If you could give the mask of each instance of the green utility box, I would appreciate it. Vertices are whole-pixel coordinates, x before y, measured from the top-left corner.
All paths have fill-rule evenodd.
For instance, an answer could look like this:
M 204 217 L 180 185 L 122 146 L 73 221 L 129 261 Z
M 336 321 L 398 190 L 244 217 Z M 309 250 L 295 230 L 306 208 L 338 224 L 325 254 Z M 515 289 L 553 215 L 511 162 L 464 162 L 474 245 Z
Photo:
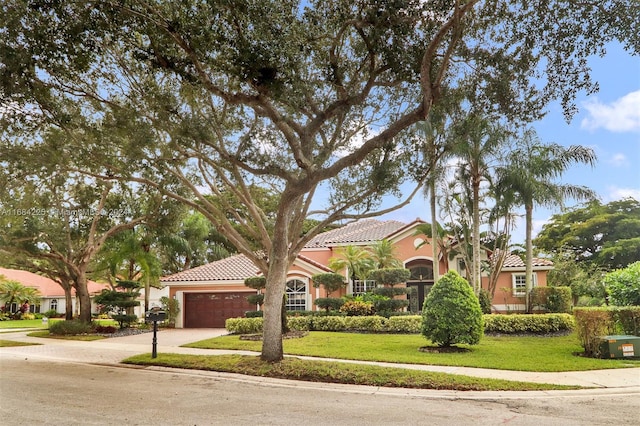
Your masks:
M 640 357 L 640 337 L 628 335 L 610 335 L 601 337 L 602 341 L 600 345 L 600 358 L 621 358 Z

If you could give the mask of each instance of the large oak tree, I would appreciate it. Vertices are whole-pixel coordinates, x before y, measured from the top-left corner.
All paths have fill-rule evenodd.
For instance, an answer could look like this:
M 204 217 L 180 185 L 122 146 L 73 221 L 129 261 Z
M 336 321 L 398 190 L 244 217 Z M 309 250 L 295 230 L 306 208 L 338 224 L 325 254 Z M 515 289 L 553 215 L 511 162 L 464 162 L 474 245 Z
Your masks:
M 147 184 L 203 213 L 267 277 L 262 359 L 275 361 L 282 358 L 280 312 L 287 271 L 300 249 L 328 223 L 380 214 L 381 197 L 409 178 L 421 184 L 427 172 L 411 135 L 414 125 L 427 117 L 432 107 L 451 99 L 466 99 L 464 106 L 524 122 L 542 117 L 546 103 L 559 97 L 569 117 L 574 111 L 573 99 L 579 90 L 594 91 L 585 57 L 603 53 L 603 45 L 613 39 L 623 40 L 631 51 L 638 52 L 639 4 L 626 1 L 575 2 L 560 0 L 546 2 L 456 0 L 379 2 L 372 0 L 304 1 L 160 1 L 142 0 L 46 2 L 22 0 L 7 0 L 1 5 L 0 84 L 4 119 L 14 131 L 39 127 L 34 122 L 93 133 L 90 144 L 71 139 L 57 148 L 69 155 L 94 159 L 99 166 L 83 171 L 101 178 L 127 180 Z M 248 189 L 257 184 L 277 190 L 281 194 L 273 217 L 267 217 Z M 320 220 L 316 227 L 302 234 L 303 220 L 314 213 Z M 209 202 L 208 195 L 232 194 L 234 201 Z M 232 207 L 237 201 L 246 207 L 245 214 L 235 215 Z M 399 199 L 396 209 L 412 197 L 413 192 Z M 325 203 L 311 206 L 324 193 Z

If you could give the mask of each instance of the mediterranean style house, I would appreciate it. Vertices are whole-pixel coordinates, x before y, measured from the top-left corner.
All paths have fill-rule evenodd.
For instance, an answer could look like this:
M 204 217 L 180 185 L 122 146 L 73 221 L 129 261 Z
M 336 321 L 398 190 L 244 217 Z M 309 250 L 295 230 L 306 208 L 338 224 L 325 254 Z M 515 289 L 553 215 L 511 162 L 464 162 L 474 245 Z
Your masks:
M 59 314 L 64 314 L 66 309 L 66 302 L 64 290 L 58 283 L 51 279 L 28 271 L 12 269 L 0 268 L 0 275 L 9 280 L 16 281 L 26 287 L 36 288 L 42 296 L 39 304 L 32 304 L 29 308 L 31 313 L 44 313 L 48 311 L 55 311 Z M 88 289 L 92 299 L 91 308 L 91 313 L 98 313 L 98 307 L 93 301 L 93 296 L 99 293 L 109 286 L 92 281 L 87 281 Z M 79 306 L 75 296 L 75 290 L 72 288 L 72 310 L 74 314 L 78 314 Z M 10 312 L 14 313 L 20 308 L 14 303 L 9 308 Z
M 313 303 L 317 298 L 326 297 L 325 289 L 313 287 L 312 276 L 319 273 L 332 272 L 328 267 L 329 259 L 337 256 L 336 250 L 349 245 L 367 247 L 384 239 L 391 241 L 396 249 L 396 255 L 405 267 L 411 271 L 411 278 L 405 285 L 416 289 L 413 297 L 418 297 L 417 306 L 421 307 L 425 297 L 433 285 L 433 269 L 435 264 L 441 274 L 447 273 L 447 266 L 463 275 L 464 264 L 461 259 L 433 261 L 431 244 L 422 244 L 430 238 L 416 233 L 416 226 L 426 223 L 418 219 L 410 224 L 392 220 L 383 221 L 372 219 L 359 221 L 318 235 L 307 244 L 294 262 L 288 273 L 286 290 L 287 294 L 286 310 L 319 310 Z M 248 304 L 247 297 L 257 291 L 243 285 L 246 278 L 260 275 L 258 270 L 245 255 L 236 255 L 162 278 L 161 283 L 169 287 L 169 296 L 179 301 L 180 314 L 175 327 L 188 328 L 223 328 L 227 318 L 244 316 L 245 312 L 258 309 L 256 305 Z M 506 260 L 499 276 L 491 308 L 497 312 L 524 311 L 525 264 L 518 256 L 510 255 Z M 545 286 L 547 281 L 547 273 L 554 265 L 546 259 L 533 259 L 534 285 Z M 360 294 L 370 289 L 376 283 L 369 281 L 349 280 L 349 271 L 342 271 L 348 284 L 341 294 Z M 487 286 L 487 277 L 483 277 L 483 288 Z M 338 291 L 330 296 L 339 297 Z

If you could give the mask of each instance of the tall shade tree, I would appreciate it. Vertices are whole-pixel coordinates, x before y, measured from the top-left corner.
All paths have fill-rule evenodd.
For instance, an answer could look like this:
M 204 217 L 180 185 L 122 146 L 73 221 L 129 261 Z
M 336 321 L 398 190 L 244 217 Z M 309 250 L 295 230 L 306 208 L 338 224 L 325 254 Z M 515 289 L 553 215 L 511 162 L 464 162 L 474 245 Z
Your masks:
M 526 294 L 525 301 L 528 312 L 530 308 L 530 295 L 533 285 L 533 245 L 532 240 L 533 212 L 534 206 L 556 207 L 563 206 L 565 199 L 587 200 L 596 198 L 595 192 L 587 187 L 577 185 L 558 183 L 557 179 L 573 164 L 584 164 L 594 166 L 596 159 L 596 155 L 592 149 L 576 145 L 565 147 L 558 144 L 545 144 L 540 141 L 534 130 L 529 129 L 524 132 L 510 152 L 507 157 L 506 166 L 498 170 L 498 180 L 497 187 L 515 193 L 519 202 L 525 209 L 525 272 Z
M 131 228 L 147 219 L 147 215 L 133 216 L 127 205 L 125 193 L 113 183 L 96 181 L 77 174 L 54 173 L 48 178 L 29 172 L 10 171 L 18 178 L 11 187 L 0 189 L 0 207 L 12 214 L 12 221 L 3 223 L 0 241 L 0 250 L 8 254 L 4 261 L 9 265 L 45 275 L 57 282 L 63 287 L 68 305 L 66 318 L 71 320 L 71 288 L 75 289 L 79 304 L 79 320 L 91 322 L 91 302 L 87 284 L 90 271 L 97 254 L 108 239 Z
M 610 271 L 623 268 L 640 259 L 640 202 L 632 198 L 627 198 L 604 204 L 596 200 L 577 206 L 555 215 L 545 224 L 534 240 L 535 247 L 551 254 L 565 258 L 579 265 L 583 265 L 583 270 L 590 273 L 595 269 Z
M 287 272 L 302 247 L 330 223 L 381 214 L 405 205 L 423 182 L 427 170 L 416 172 L 412 164 L 424 164 L 410 134 L 413 126 L 428 116 L 431 108 L 454 98 L 488 114 L 526 121 L 541 118 L 549 101 L 560 98 L 568 118 L 573 114 L 576 92 L 596 90 L 584 58 L 603 53 L 604 44 L 614 39 L 622 40 L 630 51 L 639 52 L 639 3 L 622 0 L 577 3 L 567 0 L 553 0 L 543 7 L 531 1 L 438 1 L 380 2 L 376 0 L 298 1 L 263 0 L 221 1 L 116 1 L 52 2 L 5 0 L 0 9 L 0 97 L 4 121 L 13 132 L 37 130 L 40 122 L 92 136 L 90 140 L 68 137 L 57 149 L 65 155 L 94 159 L 97 165 L 82 171 L 107 179 L 128 180 L 145 184 L 200 211 L 267 277 L 262 358 L 273 362 L 283 357 L 280 313 Z M 280 195 L 272 218 L 248 191 L 252 184 L 275 189 Z M 395 192 L 407 178 L 419 182 L 395 207 L 381 208 L 382 195 Z M 318 226 L 302 234 L 304 220 L 315 213 L 320 220 Z M 311 209 L 314 196 L 321 191 L 331 193 L 326 202 Z M 209 202 L 207 196 L 227 192 L 235 201 Z M 231 218 L 235 203 L 245 205 L 247 214 Z

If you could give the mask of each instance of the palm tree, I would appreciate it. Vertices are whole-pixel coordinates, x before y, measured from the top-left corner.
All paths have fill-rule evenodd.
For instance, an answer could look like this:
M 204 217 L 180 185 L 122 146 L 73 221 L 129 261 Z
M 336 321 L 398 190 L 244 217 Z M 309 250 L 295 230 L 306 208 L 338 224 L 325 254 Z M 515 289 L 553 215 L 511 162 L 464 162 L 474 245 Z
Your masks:
M 4 277 L 0 276 L 0 301 L 5 302 L 5 312 L 9 312 L 10 308 L 13 303 L 20 305 L 27 303 L 31 304 L 36 303 L 41 299 L 41 294 L 37 289 L 25 286 L 18 281 L 10 280 L 5 280 Z
M 371 257 L 374 263 L 374 267 L 378 269 L 389 268 L 402 268 L 402 262 L 396 256 L 397 249 L 391 241 L 387 239 L 382 239 L 371 246 Z
M 586 164 L 593 166 L 596 160 L 596 155 L 592 149 L 577 145 L 566 147 L 556 144 L 543 144 L 533 129 L 527 129 L 508 156 L 505 166 L 498 170 L 498 187 L 516 192 L 520 204 L 525 207 L 525 218 L 526 225 L 525 238 L 526 308 L 530 310 L 529 295 L 533 286 L 532 273 L 532 259 L 533 255 L 532 240 L 533 209 L 535 205 L 550 207 L 562 206 L 565 199 L 587 200 L 596 198 L 595 192 L 587 187 L 575 185 L 555 183 L 554 179 L 558 178 L 573 164 Z
M 492 161 L 496 158 L 506 141 L 506 131 L 499 126 L 491 124 L 488 119 L 471 113 L 453 129 L 456 140 L 452 153 L 460 159 L 457 174 L 457 178 L 460 182 L 463 189 L 462 194 L 470 200 L 470 204 L 472 216 L 472 233 L 471 237 L 472 251 L 471 280 L 474 291 L 477 295 L 481 287 L 480 234 L 480 215 L 481 185 L 489 176 Z
M 425 195 L 429 197 L 430 214 L 431 216 L 430 235 L 435 244 L 432 244 L 433 270 L 434 282 L 437 282 L 439 278 L 439 264 L 438 260 L 440 256 L 439 250 L 441 246 L 438 242 L 440 227 L 437 221 L 437 194 L 436 189 L 438 182 L 444 178 L 445 174 L 445 163 L 447 158 L 451 156 L 451 139 L 447 137 L 444 129 L 445 125 L 445 117 L 432 110 L 427 120 L 418 124 L 418 128 L 424 136 L 425 142 L 424 148 L 425 152 L 425 156 L 428 160 L 428 171 L 429 171 L 424 190 Z
M 367 275 L 370 270 L 374 269 L 374 261 L 371 252 L 361 247 L 349 245 L 337 250 L 336 257 L 331 257 L 328 262 L 329 268 L 336 272 L 343 270 L 346 270 L 350 275 L 353 284 L 356 279 L 365 280 Z

